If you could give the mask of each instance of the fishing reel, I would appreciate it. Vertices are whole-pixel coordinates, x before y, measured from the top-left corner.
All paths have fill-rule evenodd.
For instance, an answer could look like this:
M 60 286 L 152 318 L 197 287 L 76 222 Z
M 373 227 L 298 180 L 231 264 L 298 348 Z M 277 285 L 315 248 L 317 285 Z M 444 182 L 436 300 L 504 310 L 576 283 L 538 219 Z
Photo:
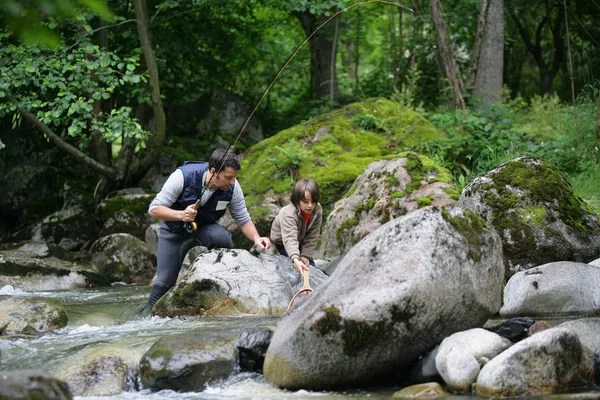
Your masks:
M 198 224 L 194 221 L 190 222 L 186 222 L 184 225 L 185 230 L 189 233 L 191 233 L 197 229 L 198 228 Z

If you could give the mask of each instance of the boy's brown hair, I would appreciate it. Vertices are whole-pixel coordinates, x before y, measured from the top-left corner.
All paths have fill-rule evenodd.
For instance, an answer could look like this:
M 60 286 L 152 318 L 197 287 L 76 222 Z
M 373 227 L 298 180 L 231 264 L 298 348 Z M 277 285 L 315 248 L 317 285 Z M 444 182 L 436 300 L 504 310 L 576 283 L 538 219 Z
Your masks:
M 299 206 L 300 201 L 304 199 L 305 192 L 309 192 L 311 194 L 313 202 L 319 202 L 320 198 L 320 191 L 317 182 L 312 179 L 305 178 L 298 181 L 295 185 L 291 195 L 291 201 L 294 205 Z

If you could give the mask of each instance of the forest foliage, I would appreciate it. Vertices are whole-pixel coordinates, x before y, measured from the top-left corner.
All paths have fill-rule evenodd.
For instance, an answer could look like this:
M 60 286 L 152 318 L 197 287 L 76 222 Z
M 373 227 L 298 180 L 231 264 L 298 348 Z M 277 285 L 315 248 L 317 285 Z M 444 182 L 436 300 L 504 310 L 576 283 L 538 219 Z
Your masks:
M 385 97 L 421 113 L 446 135 L 437 141 L 414 145 L 411 149 L 428 155 L 451 170 L 459 186 L 464 186 L 476 176 L 515 156 L 531 153 L 554 163 L 567 175 L 581 196 L 598 200 L 598 127 L 600 58 L 594 56 L 600 49 L 600 6 L 595 2 L 580 0 L 535 0 L 525 3 L 515 0 L 504 0 L 503 13 L 502 103 L 488 104 L 473 96 L 471 87 L 462 88 L 466 107 L 458 107 L 451 101 L 451 86 L 432 13 L 434 0 L 413 0 L 400 6 L 389 1 L 305 0 L 284 1 L 264 0 L 223 1 L 136 0 L 129 3 L 111 0 L 26 1 L 6 0 L 0 6 L 0 119 L 5 134 L 26 126 L 48 135 L 43 127 L 100 165 L 95 171 L 107 174 L 117 168 L 119 152 L 129 151 L 124 174 L 155 146 L 165 145 L 152 142 L 157 107 L 174 107 L 193 102 L 222 88 L 236 94 L 253 104 L 265 96 L 256 114 L 267 137 L 314 117 L 370 97 Z M 481 6 L 493 0 L 454 0 L 441 3 L 451 51 L 460 78 L 465 81 L 474 56 Z M 151 35 L 150 48 L 156 60 L 159 81 L 153 82 L 140 34 L 145 28 Z M 307 45 L 298 48 L 312 30 L 345 7 L 350 8 L 328 23 Z M 133 175 L 110 178 L 108 188 L 136 184 Z M 160 86 L 161 105 L 151 98 L 151 89 Z M 359 123 L 379 123 L 376 119 Z

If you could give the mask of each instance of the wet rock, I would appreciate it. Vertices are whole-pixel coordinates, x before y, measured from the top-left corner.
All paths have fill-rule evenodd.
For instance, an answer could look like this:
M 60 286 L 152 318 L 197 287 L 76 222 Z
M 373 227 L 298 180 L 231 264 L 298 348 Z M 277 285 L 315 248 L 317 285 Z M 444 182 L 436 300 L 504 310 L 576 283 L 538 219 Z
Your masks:
M 509 340 L 514 343 L 519 341 L 523 339 L 528 336 L 530 327 L 535 323 L 535 319 L 528 317 L 518 317 L 509 319 L 495 326 L 484 328 L 505 338 Z
M 432 382 L 433 383 L 426 383 L 410 386 L 403 389 L 394 393 L 392 397 L 396 399 L 406 399 L 429 400 L 440 399 L 448 396 L 449 395 L 445 392 L 440 384 Z
M 241 334 L 240 339 L 237 341 L 236 346 L 238 350 L 240 371 L 257 372 L 262 373 L 264 363 L 264 359 L 273 334 L 272 330 L 264 328 L 265 329 L 245 331 Z
M 235 347 L 235 339 L 231 337 L 222 337 L 183 334 L 163 337 L 156 342 L 140 360 L 140 376 L 143 386 L 155 390 L 169 389 L 179 391 L 202 391 L 207 383 L 228 378 L 234 371 L 237 358 Z
M 10 371 L 0 371 L 0 399 L 9 399 L 14 400 L 25 399 L 72 400 L 73 397 L 66 383 L 55 378 L 46 372 L 39 370 L 14 370 Z
M 67 326 L 68 318 L 67 313 L 63 306 L 50 299 L 25 297 L 20 297 L 0 296 L 0 335 L 31 334 L 35 335 Z

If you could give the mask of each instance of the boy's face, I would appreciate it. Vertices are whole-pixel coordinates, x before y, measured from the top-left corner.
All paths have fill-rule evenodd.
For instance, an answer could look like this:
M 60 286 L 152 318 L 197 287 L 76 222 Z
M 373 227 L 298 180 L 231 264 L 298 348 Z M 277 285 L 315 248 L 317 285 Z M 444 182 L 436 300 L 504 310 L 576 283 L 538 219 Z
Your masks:
M 299 206 L 301 210 L 302 211 L 307 214 L 312 214 L 316 206 L 316 202 L 313 201 L 311 193 L 307 191 L 305 191 L 304 196 L 304 198 L 300 200 L 300 202 Z
M 229 190 L 230 187 L 234 185 L 235 181 L 238 171 L 230 167 L 226 167 L 226 168 L 217 174 L 213 176 L 210 186 L 210 188 L 217 188 L 225 191 Z M 217 171 L 215 168 L 211 168 L 210 172 L 213 174 Z

